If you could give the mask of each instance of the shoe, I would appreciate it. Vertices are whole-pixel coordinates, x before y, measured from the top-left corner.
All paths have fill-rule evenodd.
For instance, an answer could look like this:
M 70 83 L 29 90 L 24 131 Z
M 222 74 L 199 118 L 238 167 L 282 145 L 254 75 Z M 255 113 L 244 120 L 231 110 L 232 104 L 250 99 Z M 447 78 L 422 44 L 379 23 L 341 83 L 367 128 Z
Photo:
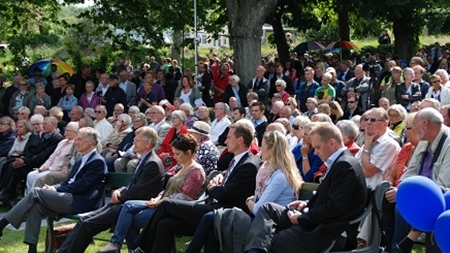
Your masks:
M 114 249 L 116 250 L 102 251 L 98 251 L 95 253 L 120 253 L 120 249 Z
M 139 247 L 133 250 L 130 250 L 129 253 L 146 253 Z

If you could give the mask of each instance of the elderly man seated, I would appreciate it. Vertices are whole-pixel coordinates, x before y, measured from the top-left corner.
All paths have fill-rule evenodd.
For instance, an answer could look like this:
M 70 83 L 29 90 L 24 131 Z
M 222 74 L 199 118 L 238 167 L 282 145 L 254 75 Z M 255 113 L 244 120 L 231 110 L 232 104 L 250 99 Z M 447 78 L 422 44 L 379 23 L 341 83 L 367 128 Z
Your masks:
M 25 217 L 27 217 L 24 242 L 29 245 L 28 253 L 36 253 L 42 216 L 54 217 L 60 214 L 70 214 L 87 212 L 99 207 L 103 201 L 104 183 L 105 175 L 107 171 L 105 161 L 96 150 L 96 146 L 99 141 L 99 137 L 98 132 L 91 128 L 80 129 L 75 141 L 76 148 L 83 154 L 83 157 L 77 161 L 67 180 L 58 185 L 50 186 L 46 185 L 42 188 L 35 188 L 5 215 L 0 221 L 0 237 L 3 233 L 3 229 L 10 223 L 18 229 Z

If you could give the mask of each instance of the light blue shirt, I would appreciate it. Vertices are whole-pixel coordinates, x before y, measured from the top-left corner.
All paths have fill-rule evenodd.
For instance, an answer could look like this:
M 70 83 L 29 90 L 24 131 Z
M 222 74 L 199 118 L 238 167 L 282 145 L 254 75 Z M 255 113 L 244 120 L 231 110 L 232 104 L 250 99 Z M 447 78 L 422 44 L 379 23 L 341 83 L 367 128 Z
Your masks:
M 266 121 L 265 120 L 264 118 L 259 119 L 261 120 L 255 121 L 254 120 L 254 124 L 255 128 Z
M 233 87 L 231 87 L 235 97 L 237 101 L 237 107 L 242 107 L 241 99 L 240 98 L 239 93 L 239 89 L 240 88 L 236 89 Z
M 78 105 L 78 99 L 73 95 L 72 94 L 69 98 L 66 94 L 66 96 L 62 97 L 59 101 L 57 105 L 59 107 L 60 107 L 64 106 L 64 110 L 67 111 L 69 111 L 74 107 Z
M 324 179 L 330 170 L 335 161 L 341 154 L 343 152 L 348 149 L 346 148 L 348 147 L 342 147 L 330 156 L 325 163 L 326 167 L 327 165 L 327 170 L 324 175 L 323 177 Z
M 281 169 L 277 169 L 265 183 L 265 188 L 260 198 L 258 199 L 253 207 L 253 214 L 256 215 L 261 205 L 268 202 L 273 202 L 283 206 L 285 206 L 294 200 L 295 196 L 295 190 L 290 186 L 286 176 Z
M 119 86 L 126 94 L 127 82 L 123 83 L 122 81 L 121 83 L 120 81 Z

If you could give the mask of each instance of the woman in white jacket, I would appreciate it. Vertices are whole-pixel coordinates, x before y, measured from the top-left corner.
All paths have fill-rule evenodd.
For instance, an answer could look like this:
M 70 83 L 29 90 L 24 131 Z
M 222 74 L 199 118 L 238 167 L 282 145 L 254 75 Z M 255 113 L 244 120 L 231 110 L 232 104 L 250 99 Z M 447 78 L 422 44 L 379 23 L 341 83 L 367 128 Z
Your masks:
M 430 77 L 430 83 L 431 85 L 429 90 L 427 94 L 426 93 L 426 98 L 433 98 L 438 100 L 442 106 L 449 104 L 450 104 L 450 89 L 442 85 L 440 76 L 439 76 L 435 74 L 431 76 Z

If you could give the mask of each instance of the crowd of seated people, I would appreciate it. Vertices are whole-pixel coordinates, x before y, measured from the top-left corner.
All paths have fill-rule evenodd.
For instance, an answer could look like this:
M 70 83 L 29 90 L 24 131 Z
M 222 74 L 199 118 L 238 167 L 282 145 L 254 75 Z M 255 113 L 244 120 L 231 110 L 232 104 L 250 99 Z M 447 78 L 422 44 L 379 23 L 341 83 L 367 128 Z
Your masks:
M 120 250 L 124 238 L 136 238 L 139 229 L 144 228 L 137 240 L 127 239 L 128 248 L 137 252 L 168 252 L 172 238 L 163 238 L 163 234 L 198 234 L 204 241 L 193 240 L 188 252 L 197 252 L 204 245 L 206 252 L 217 252 L 217 239 L 200 236 L 220 226 L 220 215 L 213 210 L 237 208 L 251 219 L 243 231 L 255 237 L 239 244 L 252 252 L 289 252 L 282 238 L 277 237 L 266 244 L 257 241 L 269 224 L 260 224 L 264 219 L 277 223 L 282 215 L 286 215 L 290 222 L 286 228 L 302 234 L 335 218 L 318 212 L 328 202 L 319 198 L 305 208 L 303 202 L 279 202 L 294 209 L 288 214 L 264 202 L 265 188 L 272 189 L 270 177 L 261 178 L 262 161 L 268 161 L 281 151 L 278 145 L 282 145 L 286 168 L 280 168 L 285 175 L 294 171 L 303 182 L 327 183 L 327 189 L 317 192 L 318 197 L 335 188 L 339 181 L 332 172 L 335 164 L 347 163 L 355 173 L 353 195 L 356 199 L 361 187 L 373 188 L 386 179 L 394 186 L 386 195 L 386 201 L 393 206 L 390 220 L 383 223 L 389 249 L 407 253 L 420 234 L 409 226 L 395 209 L 396 188 L 405 178 L 416 174 L 428 177 L 442 188 L 448 188 L 446 138 L 450 121 L 450 103 L 446 96 L 449 91 L 447 70 L 437 69 L 434 74 L 428 73 L 423 59 L 414 56 L 408 69 L 393 61 L 352 64 L 348 61 L 310 63 L 302 56 L 293 55 L 287 69 L 269 60 L 265 65 L 255 66 L 255 76 L 247 85 L 243 85 L 230 60 L 202 62 L 203 69 L 195 77 L 189 69 L 182 71 L 179 66 L 168 66 L 168 70 L 147 68 L 142 70 L 141 76 L 131 75 L 119 64 L 111 75 L 100 70 L 98 81 L 90 75 L 90 67 L 86 65 L 75 75 L 62 74 L 50 84 L 39 83 L 39 74 L 31 81 L 17 74 L 5 93 L 11 96 L 1 98 L 4 116 L 0 118 L 0 202 L 17 204 L 18 184 L 29 196 L 37 188 L 73 183 L 73 168 L 77 170 L 85 152 L 78 149 L 76 141 L 82 129 L 95 129 L 98 135 L 93 147 L 105 163 L 105 171 L 135 173 L 140 170 L 145 149 L 142 142 L 150 141 L 152 156 L 164 176 L 154 193 L 137 198 L 133 194 L 121 200 L 118 194 L 112 204 L 123 207 L 124 216 L 134 214 L 134 219 L 124 217 L 110 243 L 101 252 Z M 188 178 L 180 178 L 188 160 L 203 170 L 196 182 L 202 186 L 207 177 L 205 192 L 213 201 L 195 209 L 194 218 L 187 220 L 193 210 L 182 212 L 173 210 L 188 210 L 193 203 L 172 196 L 174 179 L 189 185 Z M 73 236 L 91 236 L 114 225 L 121 212 L 108 209 L 113 218 L 105 220 L 100 229 L 80 222 Z M 364 248 L 370 240 L 370 220 L 364 220 L 347 246 Z M 348 221 L 360 212 L 363 204 L 357 201 L 336 209 L 336 213 L 349 212 L 341 221 Z M 314 252 L 322 250 L 299 242 L 292 249 Z M 175 191 L 195 199 L 199 190 L 186 193 L 182 186 Z M 65 245 L 62 252 L 70 252 L 83 245 Z M 382 78 L 374 76 L 372 67 L 382 68 Z M 297 192 L 298 187 L 288 178 L 289 185 Z M 246 185 L 242 189 L 234 188 L 235 184 Z M 185 149 L 188 142 L 196 146 Z M 151 141 L 142 135 L 153 135 Z M 441 139 L 445 146 L 437 148 Z M 341 196 L 335 196 L 337 201 L 343 201 Z M 333 231 L 336 239 L 340 233 Z M 326 130 L 331 134 L 320 134 Z

